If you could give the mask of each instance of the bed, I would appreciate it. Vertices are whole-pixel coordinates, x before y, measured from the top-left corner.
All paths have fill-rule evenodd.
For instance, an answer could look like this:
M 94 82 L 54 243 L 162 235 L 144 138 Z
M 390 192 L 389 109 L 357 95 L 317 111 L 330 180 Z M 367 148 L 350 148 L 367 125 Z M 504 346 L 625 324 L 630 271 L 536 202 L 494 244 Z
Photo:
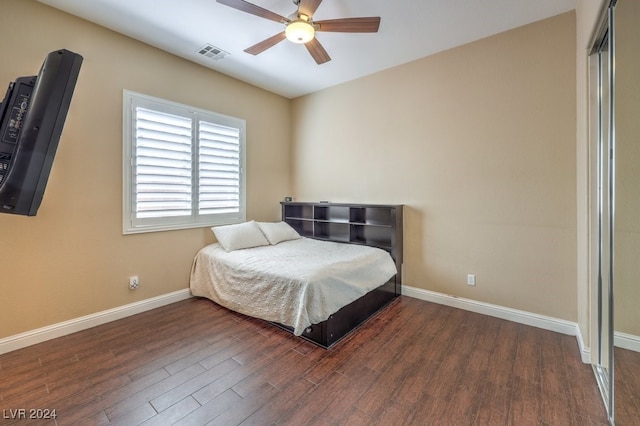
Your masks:
M 219 242 L 202 248 L 194 258 L 190 282 L 191 293 L 195 296 L 207 298 L 231 310 L 268 321 L 325 348 L 331 347 L 400 294 L 398 281 L 400 273 L 394 251 L 361 243 L 353 244 L 333 241 L 329 238 L 309 238 L 288 222 L 268 223 L 251 221 L 243 224 L 212 228 Z M 242 238 L 238 239 L 237 227 L 243 227 Z M 236 234 L 229 240 L 226 230 L 232 230 Z

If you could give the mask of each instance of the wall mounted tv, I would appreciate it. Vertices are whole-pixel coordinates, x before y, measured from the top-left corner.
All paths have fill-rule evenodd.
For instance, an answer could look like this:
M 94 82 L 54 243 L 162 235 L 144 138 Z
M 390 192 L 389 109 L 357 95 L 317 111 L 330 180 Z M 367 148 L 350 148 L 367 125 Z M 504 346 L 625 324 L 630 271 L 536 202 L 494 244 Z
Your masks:
M 0 106 L 0 212 L 22 215 L 35 216 L 41 203 L 59 142 L 83 58 L 77 54 L 62 48 L 47 55 L 37 76 L 20 77 L 10 83 L 5 96 Z

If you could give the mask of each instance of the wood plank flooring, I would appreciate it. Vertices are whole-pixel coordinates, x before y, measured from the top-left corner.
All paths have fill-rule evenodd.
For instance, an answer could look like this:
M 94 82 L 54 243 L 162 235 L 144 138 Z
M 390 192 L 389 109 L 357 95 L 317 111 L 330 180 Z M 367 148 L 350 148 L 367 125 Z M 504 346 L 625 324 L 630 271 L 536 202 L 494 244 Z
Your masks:
M 616 425 L 636 425 L 640 424 L 640 353 L 616 347 L 614 351 L 615 386 L 614 397 Z
M 324 350 L 265 322 L 233 313 L 205 299 L 194 298 L 0 356 L 0 424 L 73 425 L 239 425 L 608 425 L 602 401 L 590 366 L 581 363 L 576 338 L 402 296 L 331 350 Z M 42 417 L 47 411 L 55 409 L 56 419 L 19 419 L 22 408 L 27 418 L 31 414 Z

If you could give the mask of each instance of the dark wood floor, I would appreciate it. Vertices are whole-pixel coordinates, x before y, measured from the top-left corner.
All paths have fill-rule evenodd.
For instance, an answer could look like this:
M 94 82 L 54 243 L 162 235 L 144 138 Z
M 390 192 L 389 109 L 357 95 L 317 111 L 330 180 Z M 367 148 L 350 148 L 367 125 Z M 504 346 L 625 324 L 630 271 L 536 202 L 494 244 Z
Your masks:
M 615 347 L 614 357 L 615 379 L 615 386 L 614 394 L 616 425 L 640 425 L 640 353 Z
M 273 425 L 589 425 L 608 425 L 591 367 L 581 363 L 576 338 L 414 299 L 402 297 L 328 352 L 261 321 L 234 314 L 204 299 L 191 299 L 0 356 L 0 402 L 3 412 L 1 424 L 74 425 L 135 424 L 154 425 Z M 56 420 L 15 420 L 21 408 L 28 414 L 47 414 L 30 409 L 56 410 Z

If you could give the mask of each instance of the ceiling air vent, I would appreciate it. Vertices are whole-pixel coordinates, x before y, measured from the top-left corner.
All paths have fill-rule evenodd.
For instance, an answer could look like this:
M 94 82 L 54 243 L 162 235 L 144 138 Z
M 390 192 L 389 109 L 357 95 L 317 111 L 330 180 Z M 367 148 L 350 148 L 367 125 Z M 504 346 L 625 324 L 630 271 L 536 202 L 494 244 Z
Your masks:
M 210 44 L 206 44 L 199 49 L 198 53 L 212 60 L 218 60 L 224 57 L 229 54 L 229 53 L 221 49 Z

